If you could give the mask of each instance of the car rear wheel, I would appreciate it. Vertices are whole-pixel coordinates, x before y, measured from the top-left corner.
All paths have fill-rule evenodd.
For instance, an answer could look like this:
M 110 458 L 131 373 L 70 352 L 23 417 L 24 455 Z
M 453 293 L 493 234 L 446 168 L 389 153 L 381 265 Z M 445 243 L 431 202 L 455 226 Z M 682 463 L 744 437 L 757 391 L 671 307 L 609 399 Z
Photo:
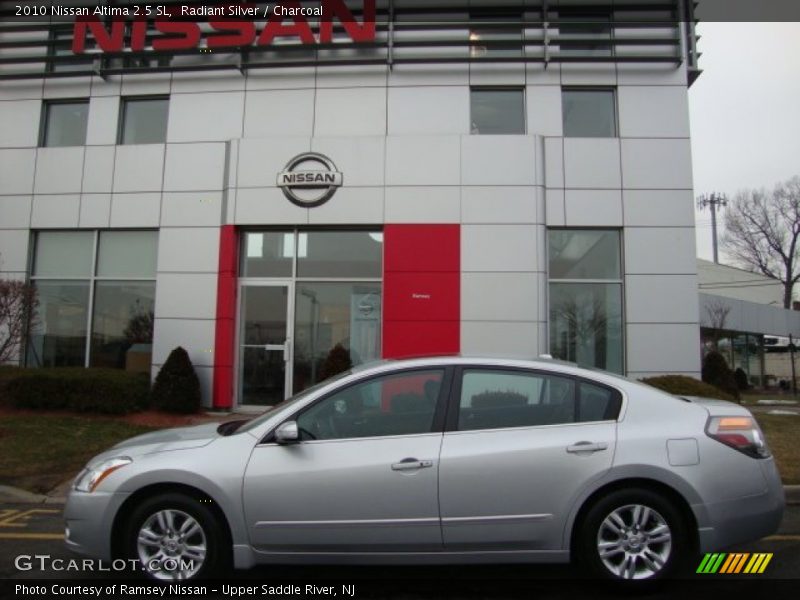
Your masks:
M 203 501 L 180 493 L 172 493 L 148 498 L 134 509 L 128 522 L 126 541 L 128 557 L 136 560 L 146 576 L 158 580 L 184 580 L 205 577 L 218 573 L 225 565 L 229 550 L 223 530 L 214 514 Z
M 645 581 L 659 579 L 673 574 L 687 554 L 688 549 L 686 528 L 679 512 L 672 504 L 651 490 L 643 489 L 617 490 L 600 499 L 588 512 L 579 535 L 579 558 L 592 575 L 614 580 L 632 580 Z

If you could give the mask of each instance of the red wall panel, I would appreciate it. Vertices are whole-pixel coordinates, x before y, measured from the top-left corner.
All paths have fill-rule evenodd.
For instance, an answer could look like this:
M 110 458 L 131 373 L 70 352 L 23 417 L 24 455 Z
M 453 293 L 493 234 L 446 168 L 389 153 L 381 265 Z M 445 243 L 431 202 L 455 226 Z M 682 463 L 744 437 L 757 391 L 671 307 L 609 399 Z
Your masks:
M 390 224 L 385 227 L 384 240 L 383 357 L 390 358 L 458 353 L 460 349 L 460 226 L 456 224 Z
M 235 226 L 225 225 L 220 228 L 220 244 L 215 335 L 215 344 L 212 395 L 213 408 L 229 408 L 233 406 L 234 367 L 237 276 L 238 250 L 238 238 Z

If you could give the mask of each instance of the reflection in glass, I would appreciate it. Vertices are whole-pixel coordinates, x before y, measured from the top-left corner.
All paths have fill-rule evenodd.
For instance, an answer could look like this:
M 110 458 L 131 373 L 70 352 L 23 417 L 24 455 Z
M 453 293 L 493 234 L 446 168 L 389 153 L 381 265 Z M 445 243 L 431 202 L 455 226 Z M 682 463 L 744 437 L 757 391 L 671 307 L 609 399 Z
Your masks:
M 39 304 L 36 322 L 29 339 L 26 362 L 28 366 L 45 366 L 49 367 L 62 366 L 85 366 L 85 360 L 89 290 L 89 283 L 85 281 L 36 281 Z
M 550 283 L 550 337 L 551 353 L 555 358 L 575 362 L 579 365 L 600 368 L 611 372 L 622 373 L 623 367 L 622 334 L 622 301 L 620 284 L 602 284 Z
M 45 131 L 42 145 L 48 147 L 73 146 L 81 146 L 85 144 L 89 104 L 88 100 L 80 102 L 55 102 L 46 104 Z
M 471 134 L 525 134 L 524 109 L 524 97 L 522 89 L 472 89 L 470 94 L 471 102 Z
M 273 405 L 283 401 L 285 394 L 285 364 L 283 347 L 287 339 L 287 322 L 288 290 L 287 286 L 245 286 L 243 290 L 242 307 L 241 356 L 241 386 L 240 403 L 248 405 Z
M 127 99 L 123 101 L 123 121 L 120 144 L 135 144 L 164 143 L 166 138 L 167 118 L 169 100 L 165 98 L 148 99 Z
M 324 277 L 379 278 L 382 274 L 383 237 L 381 232 L 353 231 L 311 231 L 301 233 L 300 250 L 298 254 L 297 277 Z
M 93 233 L 80 231 L 50 231 L 36 233 L 36 248 L 33 275 L 37 277 L 41 276 L 56 277 L 87 277 L 91 275 L 93 246 Z
M 353 366 L 380 358 L 381 288 L 380 283 L 298 283 L 296 290 L 294 361 L 294 393 L 298 392 L 315 383 Z
M 245 232 L 244 237 L 244 243 L 241 262 L 242 277 L 290 277 L 292 273 L 292 261 L 294 256 L 295 234 L 291 232 L 268 231 L 266 232 Z
M 614 95 L 614 90 L 590 89 L 564 89 L 562 93 L 563 129 L 565 137 L 616 137 L 616 115 Z
M 554 229 L 549 231 L 549 279 L 621 279 L 620 238 L 619 232 L 614 230 L 562 230 Z
M 118 368 L 133 372 L 149 373 L 151 361 L 154 315 L 155 282 L 105 282 L 101 281 L 96 284 L 93 308 L 91 349 L 90 354 L 90 365 L 95 367 Z
M 97 270 L 97 275 L 107 277 L 156 277 L 156 268 L 158 237 L 158 231 L 100 231 Z

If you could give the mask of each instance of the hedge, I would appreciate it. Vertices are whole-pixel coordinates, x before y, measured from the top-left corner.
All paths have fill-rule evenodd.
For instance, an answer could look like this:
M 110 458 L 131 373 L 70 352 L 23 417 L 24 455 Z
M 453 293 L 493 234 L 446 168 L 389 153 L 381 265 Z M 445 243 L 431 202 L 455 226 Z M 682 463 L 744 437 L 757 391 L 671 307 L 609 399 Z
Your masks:
M 111 369 L 89 368 L 45 368 L 21 370 L 19 374 L 7 380 L 4 392 L 5 399 L 12 405 L 18 408 L 45 410 L 65 410 L 111 414 L 125 414 L 142 410 L 148 407 L 149 381 L 146 375 Z
M 718 388 L 688 376 L 676 375 L 667 375 L 640 379 L 641 382 L 671 394 L 679 396 L 694 396 L 734 401 L 734 397 Z

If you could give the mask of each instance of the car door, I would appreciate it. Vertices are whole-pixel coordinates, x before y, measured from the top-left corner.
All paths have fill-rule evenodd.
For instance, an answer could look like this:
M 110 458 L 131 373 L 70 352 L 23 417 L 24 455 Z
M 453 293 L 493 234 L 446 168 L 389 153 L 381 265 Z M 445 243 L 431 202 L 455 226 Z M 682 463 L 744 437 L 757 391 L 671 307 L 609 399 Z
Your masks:
M 416 550 L 441 550 L 442 545 L 438 501 L 438 461 L 444 421 L 444 390 L 448 381 L 444 368 L 396 372 L 349 385 L 326 396 L 294 416 L 301 435 L 301 442 L 283 446 L 266 440 L 255 448 L 246 470 L 243 491 L 244 510 L 252 545 L 258 550 L 273 552 L 370 552 Z
M 565 520 L 577 494 L 588 481 L 601 475 L 610 468 L 616 440 L 616 420 L 622 397 L 616 390 L 565 376 L 536 371 L 476 366 L 460 369 L 455 376 L 453 393 L 440 458 L 440 503 L 445 550 L 496 550 L 501 549 L 556 550 L 561 548 Z

